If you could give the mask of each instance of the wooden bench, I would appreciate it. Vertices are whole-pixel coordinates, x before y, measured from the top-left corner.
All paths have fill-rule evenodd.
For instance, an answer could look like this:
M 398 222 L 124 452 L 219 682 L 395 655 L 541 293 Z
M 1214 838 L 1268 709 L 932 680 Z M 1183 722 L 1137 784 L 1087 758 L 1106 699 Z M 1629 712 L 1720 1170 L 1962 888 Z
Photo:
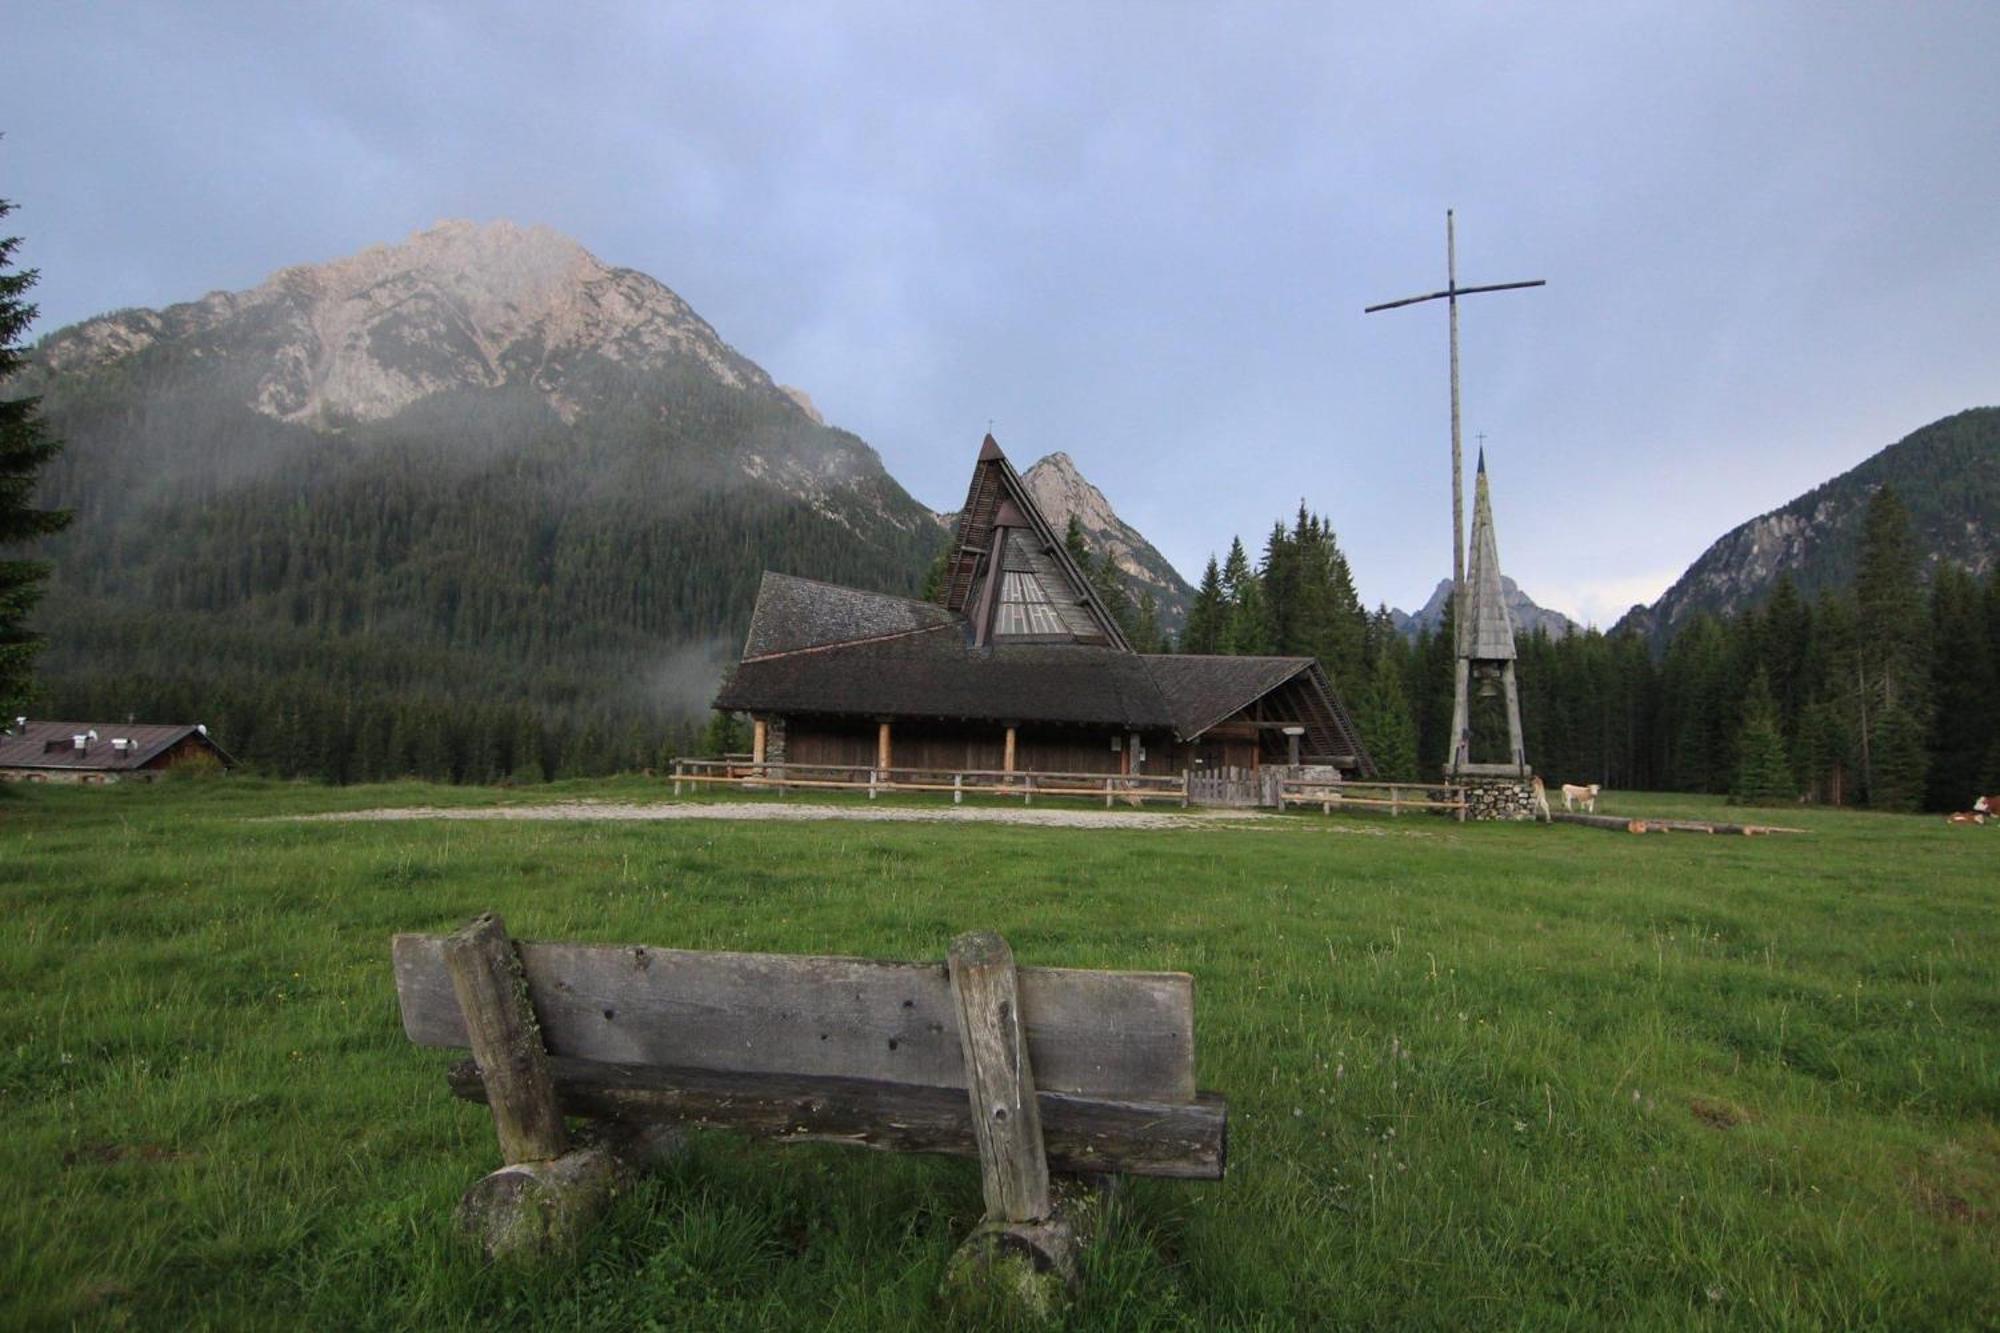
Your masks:
M 447 1072 L 453 1094 L 490 1105 L 506 1166 L 467 1190 L 458 1219 L 495 1257 L 539 1252 L 574 1242 L 626 1172 L 671 1148 L 678 1126 L 724 1127 L 785 1142 L 814 1141 L 977 1158 L 981 1164 L 986 1216 L 954 1260 L 947 1284 L 1015 1292 L 1040 1307 L 1072 1287 L 1094 1195 L 1073 1182 L 1129 1174 L 1219 1180 L 1226 1164 L 1226 1103 L 1194 1088 L 1192 978 L 1186 974 L 1015 967 L 1007 942 L 989 931 L 959 936 L 945 964 L 514 941 L 490 912 L 451 936 L 398 934 L 392 949 L 405 1033 L 420 1047 L 470 1048 L 473 1056 Z M 572 1147 L 565 1115 L 595 1121 L 584 1147 Z

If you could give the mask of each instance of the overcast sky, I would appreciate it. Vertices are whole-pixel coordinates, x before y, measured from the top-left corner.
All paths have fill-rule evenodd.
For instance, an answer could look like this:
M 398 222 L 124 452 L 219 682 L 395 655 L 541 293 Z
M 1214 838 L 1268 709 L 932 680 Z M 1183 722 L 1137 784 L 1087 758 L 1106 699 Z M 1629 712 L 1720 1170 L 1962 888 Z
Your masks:
M 11 5 L 0 180 L 27 263 L 40 267 L 41 331 L 119 306 L 160 306 L 404 237 L 444 217 L 545 223 L 677 290 L 736 347 L 871 443 L 919 500 L 954 509 L 987 422 L 1019 466 L 1061 449 L 1190 577 L 1236 533 L 1253 546 L 1302 500 L 1331 517 L 1366 601 L 1415 608 L 1450 567 L 1447 339 L 1444 303 L 1363 316 L 1363 306 L 1444 286 L 1444 210 L 1457 209 L 1461 284 L 1547 278 L 1547 288 L 1468 298 L 1461 304 L 1466 458 L 1485 434 L 1503 566 L 1536 600 L 1607 627 L 1628 604 L 1655 598 L 1712 540 L 1940 416 L 2000 399 L 2000 4 L 1966 2 L 1181 5 L 243 3 Z

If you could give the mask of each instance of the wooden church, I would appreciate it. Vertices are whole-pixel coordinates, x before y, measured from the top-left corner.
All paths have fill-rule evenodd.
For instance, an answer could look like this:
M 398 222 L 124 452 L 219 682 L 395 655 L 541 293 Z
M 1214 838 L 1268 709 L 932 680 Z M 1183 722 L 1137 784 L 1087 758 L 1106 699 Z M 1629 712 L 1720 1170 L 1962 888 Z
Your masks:
M 1337 768 L 1348 777 L 1373 777 L 1375 766 L 1320 663 L 1309 657 L 1192 656 L 1136 653 L 990 434 L 982 444 L 937 603 L 879 594 L 768 571 L 763 578 L 741 660 L 723 686 L 713 706 L 753 717 L 756 762 L 926 770 L 1146 774 L 1297 764 Z

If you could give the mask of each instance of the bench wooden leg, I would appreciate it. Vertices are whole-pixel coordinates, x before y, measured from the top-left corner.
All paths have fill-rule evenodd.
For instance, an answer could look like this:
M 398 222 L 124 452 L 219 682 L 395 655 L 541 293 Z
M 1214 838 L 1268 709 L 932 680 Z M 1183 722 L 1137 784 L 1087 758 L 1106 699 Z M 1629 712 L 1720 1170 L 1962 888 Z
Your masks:
M 517 954 L 499 916 L 487 912 L 444 941 L 443 954 L 496 1127 L 505 1166 L 473 1185 L 463 1196 L 456 1216 L 460 1229 L 495 1259 L 527 1259 L 573 1247 L 611 1200 L 632 1167 L 671 1152 L 674 1136 L 649 1131 L 600 1136 L 599 1140 L 573 1149 L 556 1099 L 546 1053 Z
M 1052 1186 L 1044 1150 L 1032 1072 L 1019 1005 L 1016 972 L 1010 948 L 996 932 L 962 934 L 950 947 L 949 967 L 972 1120 L 981 1163 L 985 1217 L 947 1266 L 942 1293 L 950 1303 L 972 1311 L 988 1311 L 997 1303 L 1003 1310 L 1043 1320 L 1056 1317 L 1074 1296 L 1079 1280 L 1079 1212 L 1099 1212 L 1061 1204 L 1096 1196 L 1095 1187 Z

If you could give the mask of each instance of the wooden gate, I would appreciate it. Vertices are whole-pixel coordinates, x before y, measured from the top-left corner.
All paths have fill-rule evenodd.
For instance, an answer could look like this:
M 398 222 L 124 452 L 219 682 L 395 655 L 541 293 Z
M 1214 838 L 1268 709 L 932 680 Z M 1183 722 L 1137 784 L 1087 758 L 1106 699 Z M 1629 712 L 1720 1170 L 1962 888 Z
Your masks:
M 1189 776 L 1189 800 L 1196 805 L 1236 807 L 1277 806 L 1281 804 L 1280 787 L 1284 777 L 1283 768 L 1256 769 L 1224 766 L 1192 770 Z

